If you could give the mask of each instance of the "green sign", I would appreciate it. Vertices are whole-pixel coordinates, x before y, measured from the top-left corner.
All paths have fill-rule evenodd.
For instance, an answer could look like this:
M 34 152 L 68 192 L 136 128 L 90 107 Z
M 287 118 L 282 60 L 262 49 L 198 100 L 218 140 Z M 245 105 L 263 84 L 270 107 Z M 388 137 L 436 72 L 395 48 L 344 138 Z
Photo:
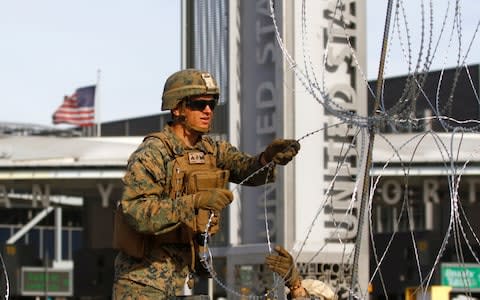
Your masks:
M 70 296 L 73 294 L 72 269 L 59 269 L 36 267 L 22 267 L 21 278 L 21 295 L 32 296 L 49 295 L 56 296 Z
M 454 264 L 448 263 L 446 264 L 441 264 L 441 284 L 444 285 L 451 286 L 453 291 L 480 291 L 480 264 Z

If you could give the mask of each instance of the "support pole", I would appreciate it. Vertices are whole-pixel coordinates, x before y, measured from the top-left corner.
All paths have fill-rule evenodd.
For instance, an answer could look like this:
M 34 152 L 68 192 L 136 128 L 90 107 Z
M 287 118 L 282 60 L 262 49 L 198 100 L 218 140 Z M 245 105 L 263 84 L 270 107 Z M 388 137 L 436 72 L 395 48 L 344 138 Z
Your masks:
M 392 5 L 393 1 L 389 0 L 387 6 L 387 10 L 384 30 L 383 39 L 376 86 L 376 92 L 374 106 L 370 116 L 373 117 L 372 120 L 368 126 L 369 138 L 366 156 L 366 162 L 364 172 L 364 178 L 362 190 L 362 197 L 359 212 L 359 217 L 358 232 L 357 232 L 355 249 L 353 266 L 352 283 L 349 299 L 352 300 L 357 289 L 358 268 L 357 267 L 359 260 L 365 211 L 369 199 L 370 171 L 372 164 L 372 156 L 375 133 L 377 129 L 377 126 L 375 118 L 377 114 L 380 104 L 381 92 L 384 72 L 385 60 L 387 51 Z
M 59 206 L 55 208 L 55 251 L 54 260 L 58 262 L 62 261 L 62 208 L 63 207 Z

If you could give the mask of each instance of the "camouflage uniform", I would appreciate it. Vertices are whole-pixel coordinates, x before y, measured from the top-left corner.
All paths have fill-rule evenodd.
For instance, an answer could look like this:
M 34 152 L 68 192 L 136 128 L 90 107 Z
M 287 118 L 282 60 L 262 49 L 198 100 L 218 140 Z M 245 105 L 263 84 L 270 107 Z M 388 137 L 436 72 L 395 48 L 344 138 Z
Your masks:
M 190 201 L 177 201 L 169 196 L 172 186 L 173 163 L 176 156 L 182 155 L 187 151 L 195 150 L 214 155 L 218 169 L 230 170 L 230 181 L 237 184 L 257 170 L 261 168 L 258 155 L 254 156 L 241 152 L 226 141 L 214 141 L 211 137 L 205 136 L 192 148 L 187 147 L 175 134 L 168 124 L 162 132 L 168 137 L 168 146 L 160 138 L 152 137 L 147 137 L 129 159 L 126 173 L 123 179 L 124 187 L 124 192 L 120 203 L 127 223 L 141 233 L 152 236 L 165 233 L 182 223 L 190 223 L 195 216 L 193 200 L 193 195 L 186 195 L 182 197 L 191 197 Z M 169 244 L 146 243 L 144 258 L 135 258 L 121 252 L 117 256 L 115 262 L 115 283 L 120 279 L 129 280 L 149 288 L 158 289 L 158 298 L 165 298 L 180 294 L 183 289 L 185 281 L 190 272 L 190 268 L 192 261 L 192 247 L 187 243 L 183 244 Z M 258 185 L 274 181 L 273 172 L 266 170 L 247 180 L 246 185 Z M 122 290 L 117 282 L 113 292 Z M 173 156 L 167 147 L 174 152 Z M 123 298 L 118 295 L 117 299 Z

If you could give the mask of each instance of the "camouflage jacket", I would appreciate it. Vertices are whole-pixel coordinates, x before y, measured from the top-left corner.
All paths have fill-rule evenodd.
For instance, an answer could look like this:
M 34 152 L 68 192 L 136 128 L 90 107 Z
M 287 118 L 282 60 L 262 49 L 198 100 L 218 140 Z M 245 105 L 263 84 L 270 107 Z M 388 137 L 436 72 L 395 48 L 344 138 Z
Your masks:
M 262 167 L 259 161 L 259 156 L 252 156 L 239 150 L 226 141 L 216 141 L 206 135 L 192 148 L 188 148 L 173 132 L 168 124 L 163 131 L 167 137 L 172 153 L 161 139 L 154 137 L 146 137 L 144 141 L 129 158 L 126 174 L 123 179 L 124 189 L 121 204 L 127 223 L 140 232 L 147 235 L 154 235 L 167 232 L 173 227 L 194 217 L 193 195 L 184 195 L 192 201 L 180 201 L 170 198 L 172 172 L 175 156 L 181 155 L 188 150 L 196 150 L 216 156 L 216 163 L 218 168 L 230 171 L 230 182 L 239 183 Z M 123 278 L 164 290 L 170 295 L 178 294 L 182 289 L 188 274 L 192 255 L 190 246 L 183 244 L 170 244 L 166 245 L 147 245 L 144 259 L 137 259 L 120 252 L 115 261 L 115 278 Z M 274 180 L 274 173 L 265 171 L 257 174 L 243 184 L 249 185 L 260 185 Z

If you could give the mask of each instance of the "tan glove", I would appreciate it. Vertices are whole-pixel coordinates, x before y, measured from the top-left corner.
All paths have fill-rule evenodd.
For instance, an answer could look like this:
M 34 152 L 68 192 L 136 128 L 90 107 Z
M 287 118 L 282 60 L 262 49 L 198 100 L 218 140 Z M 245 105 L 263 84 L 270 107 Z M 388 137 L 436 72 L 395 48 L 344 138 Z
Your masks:
M 196 217 L 196 222 L 197 232 L 200 233 L 204 233 L 210 218 L 211 212 L 211 211 L 203 209 L 199 209 L 198 213 Z M 220 221 L 220 213 L 218 212 L 214 212 L 208 231 L 208 233 L 212 236 L 217 233 L 220 229 L 219 223 Z
M 284 165 L 291 161 L 293 157 L 297 154 L 300 148 L 300 144 L 296 140 L 290 139 L 275 139 L 271 144 L 267 146 L 265 150 L 262 154 L 263 163 L 268 163 L 272 161 L 277 164 Z
M 233 201 L 233 195 L 230 190 L 221 188 L 214 188 L 207 190 L 198 192 L 194 194 L 194 207 L 203 209 L 216 211 L 220 211 Z
M 293 258 L 287 250 L 280 246 L 276 246 L 275 250 L 279 255 L 267 255 L 265 262 L 268 267 L 274 272 L 275 272 L 284 279 L 287 286 L 292 290 L 297 288 L 301 286 L 301 278 L 296 267 L 295 267 Z

